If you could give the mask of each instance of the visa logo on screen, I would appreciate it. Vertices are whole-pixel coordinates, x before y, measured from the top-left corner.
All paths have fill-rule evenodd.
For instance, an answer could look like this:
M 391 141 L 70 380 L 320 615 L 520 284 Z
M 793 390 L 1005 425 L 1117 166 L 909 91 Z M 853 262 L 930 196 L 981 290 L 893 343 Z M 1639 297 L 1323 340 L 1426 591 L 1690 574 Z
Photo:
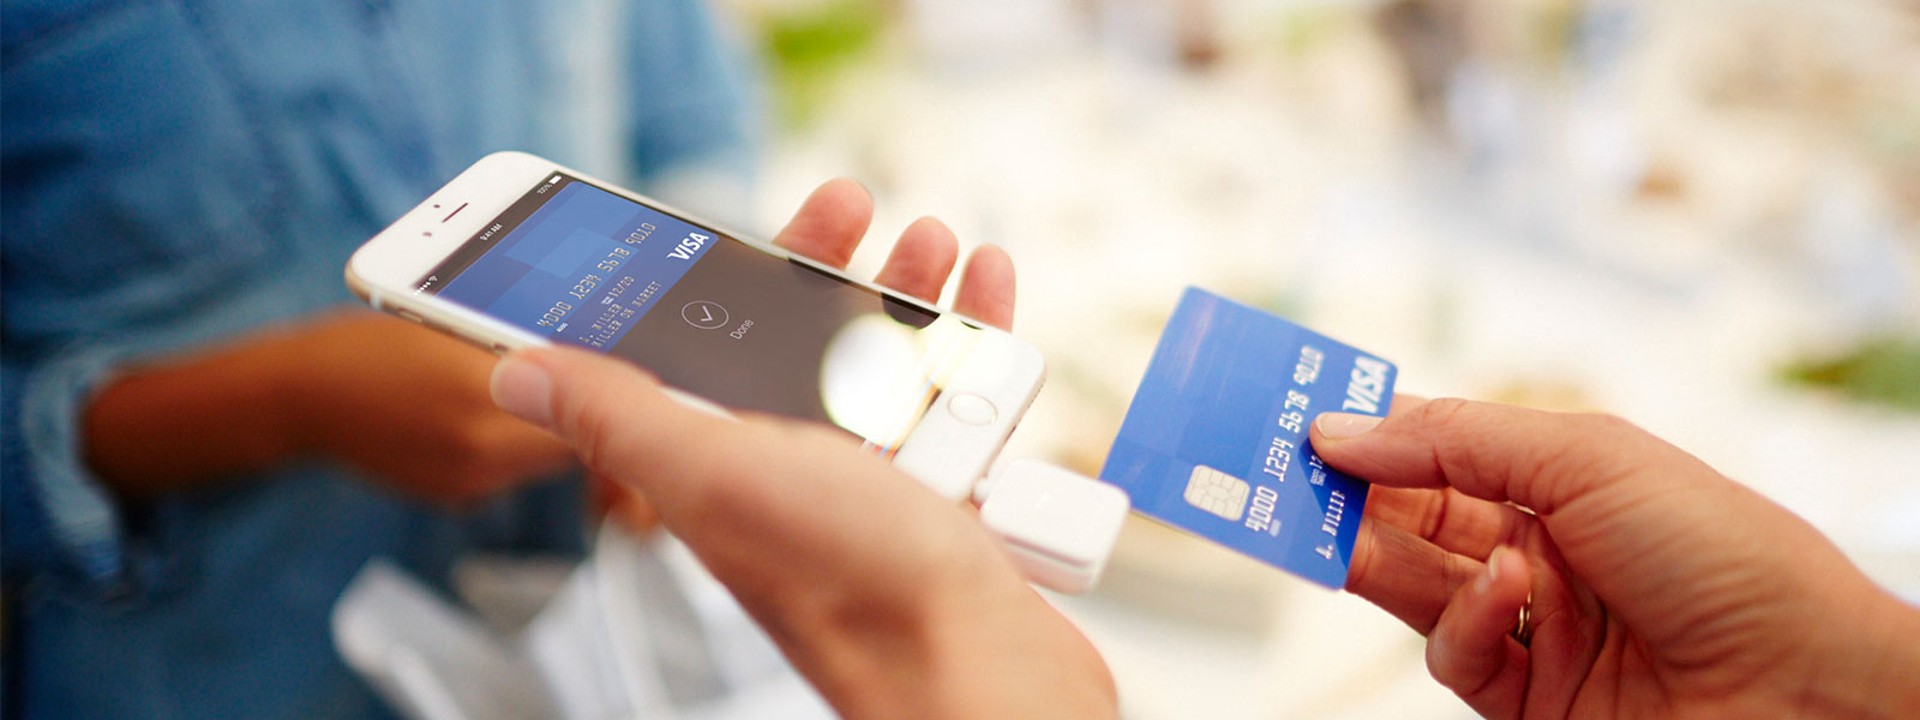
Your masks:
M 668 257 L 683 260 L 688 260 L 703 247 L 711 237 L 697 232 L 691 233 L 676 246 L 673 250 L 668 253 Z

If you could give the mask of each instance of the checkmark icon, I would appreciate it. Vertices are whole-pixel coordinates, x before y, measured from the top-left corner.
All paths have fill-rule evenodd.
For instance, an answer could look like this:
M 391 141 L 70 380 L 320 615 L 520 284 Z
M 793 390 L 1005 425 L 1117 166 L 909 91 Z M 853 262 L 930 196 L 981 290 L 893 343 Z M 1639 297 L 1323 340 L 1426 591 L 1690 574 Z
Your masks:
M 717 329 L 727 324 L 730 317 L 725 307 L 715 302 L 703 300 L 695 300 L 684 305 L 681 312 L 683 319 L 689 324 L 700 329 Z

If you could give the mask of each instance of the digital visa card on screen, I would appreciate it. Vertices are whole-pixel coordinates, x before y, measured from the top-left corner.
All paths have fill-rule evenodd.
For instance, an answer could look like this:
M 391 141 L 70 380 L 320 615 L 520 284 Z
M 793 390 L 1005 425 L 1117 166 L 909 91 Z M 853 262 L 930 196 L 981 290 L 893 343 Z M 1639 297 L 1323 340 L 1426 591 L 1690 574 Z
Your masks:
M 1273 315 L 1190 287 L 1169 320 L 1100 476 L 1128 492 L 1135 510 L 1327 587 L 1344 585 L 1369 486 L 1324 465 L 1308 444 L 1308 426 L 1319 413 L 1333 411 L 1385 416 L 1392 396 L 1397 369 L 1388 362 Z

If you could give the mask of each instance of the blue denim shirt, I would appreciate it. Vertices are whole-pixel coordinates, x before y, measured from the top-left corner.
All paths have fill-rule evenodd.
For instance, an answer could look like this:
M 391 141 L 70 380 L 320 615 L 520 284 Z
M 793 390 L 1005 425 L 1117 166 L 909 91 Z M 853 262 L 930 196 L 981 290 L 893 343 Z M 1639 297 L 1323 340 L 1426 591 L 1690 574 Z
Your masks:
M 0 145 L 0 287 L 3 291 L 0 483 L 7 613 L 5 710 L 31 717 L 347 717 L 385 714 L 334 654 L 326 616 L 343 586 L 370 557 L 387 556 L 422 577 L 442 579 L 455 555 L 474 549 L 553 549 L 579 545 L 579 502 L 573 484 L 556 484 L 459 515 L 405 502 L 326 464 L 300 465 L 135 507 L 119 502 L 85 466 L 77 425 L 90 393 L 128 363 L 196 348 L 347 302 L 341 270 L 352 249 L 472 161 L 493 150 L 525 149 L 640 186 L 694 165 L 745 167 L 749 132 L 739 71 L 697 0 L 636 0 L 615 10 L 613 75 L 627 100 L 616 114 L 625 157 L 577 157 L 568 47 L 590 0 L 567 1 L 4 0 Z

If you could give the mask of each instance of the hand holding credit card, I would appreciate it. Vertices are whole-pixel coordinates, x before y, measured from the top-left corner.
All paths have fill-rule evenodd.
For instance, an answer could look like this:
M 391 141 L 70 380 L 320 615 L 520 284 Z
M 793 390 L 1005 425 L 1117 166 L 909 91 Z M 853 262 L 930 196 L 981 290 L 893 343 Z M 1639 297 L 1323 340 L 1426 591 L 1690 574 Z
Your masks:
M 1315 415 L 1331 411 L 1386 416 L 1398 371 L 1392 364 L 1283 319 L 1196 288 L 1188 288 L 1169 321 L 1099 477 L 1126 490 L 1137 511 L 1327 587 L 1338 588 L 1344 584 L 1369 486 L 1324 465 L 1308 444 L 1307 431 Z

